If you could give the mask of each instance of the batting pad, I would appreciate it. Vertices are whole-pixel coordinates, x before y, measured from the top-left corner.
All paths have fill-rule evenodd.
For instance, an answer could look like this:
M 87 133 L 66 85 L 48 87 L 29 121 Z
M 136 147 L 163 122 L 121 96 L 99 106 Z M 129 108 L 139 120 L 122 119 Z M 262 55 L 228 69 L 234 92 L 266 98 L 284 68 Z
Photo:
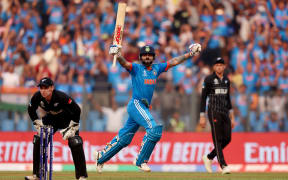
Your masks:
M 162 133 L 162 125 L 158 125 L 154 127 L 147 131 L 147 134 L 144 136 L 143 140 L 143 144 L 139 153 L 136 163 L 137 166 L 139 166 L 143 163 L 148 161 L 150 157 L 157 142 L 161 139 Z
M 109 160 L 123 148 L 129 145 L 131 142 L 134 136 L 134 133 L 128 133 L 118 138 L 117 137 L 112 140 L 110 145 L 109 143 L 102 152 L 102 155 L 98 161 L 98 164 L 102 164 L 108 161 Z M 116 138 L 116 143 L 115 141 Z

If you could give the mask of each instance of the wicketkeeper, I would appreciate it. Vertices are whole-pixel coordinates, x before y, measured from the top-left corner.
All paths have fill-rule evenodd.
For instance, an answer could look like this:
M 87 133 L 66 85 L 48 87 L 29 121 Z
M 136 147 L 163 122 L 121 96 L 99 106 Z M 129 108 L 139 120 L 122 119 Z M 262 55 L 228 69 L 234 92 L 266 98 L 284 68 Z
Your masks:
M 83 141 L 79 134 L 79 123 L 81 110 L 74 100 L 66 94 L 60 91 L 54 89 L 54 83 L 50 78 L 46 77 L 41 79 L 38 85 L 40 90 L 34 94 L 28 106 L 28 112 L 30 117 L 37 132 L 37 135 L 34 135 L 33 142 L 33 176 L 26 176 L 25 179 L 28 180 L 38 180 L 40 171 L 39 169 L 40 163 L 40 128 L 46 125 L 51 125 L 54 129 L 54 134 L 58 129 L 62 135 L 64 140 L 68 140 L 68 144 L 70 148 L 72 155 L 75 167 L 75 171 L 76 179 L 84 180 L 88 177 L 86 167 L 86 162 L 83 147 Z M 42 109 L 45 113 L 41 120 L 37 113 L 37 109 Z

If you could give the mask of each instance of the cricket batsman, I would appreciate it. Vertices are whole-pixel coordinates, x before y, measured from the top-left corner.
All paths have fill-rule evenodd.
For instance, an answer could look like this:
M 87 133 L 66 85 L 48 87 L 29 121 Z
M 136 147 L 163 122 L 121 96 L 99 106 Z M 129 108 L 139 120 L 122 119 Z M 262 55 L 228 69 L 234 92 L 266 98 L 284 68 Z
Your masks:
M 37 135 L 34 135 L 33 142 L 33 176 L 26 176 L 24 180 L 39 180 L 40 168 L 40 129 L 45 125 L 51 125 L 54 129 L 54 134 L 59 128 L 64 140 L 68 140 L 68 144 L 70 148 L 72 155 L 75 167 L 75 174 L 77 180 L 84 180 L 88 177 L 86 167 L 86 162 L 83 147 L 83 141 L 79 134 L 79 124 L 81 109 L 73 99 L 64 93 L 60 91 L 54 89 L 54 83 L 49 77 L 45 77 L 40 80 L 38 85 L 39 91 L 35 93 L 32 97 L 30 102 L 28 106 L 28 113 L 30 117 L 37 132 Z M 43 110 L 46 114 L 40 119 L 37 113 L 38 108 Z
M 153 47 L 148 45 L 141 47 L 139 58 L 141 64 L 133 63 L 128 62 L 120 53 L 121 46 L 117 45 L 110 46 L 109 54 L 117 56 L 117 60 L 123 68 L 124 67 L 132 77 L 132 89 L 133 93 L 132 98 L 128 103 L 127 110 L 129 117 L 125 125 L 119 132 L 106 146 L 102 151 L 97 151 L 94 153 L 96 161 L 96 167 L 98 172 L 102 172 L 103 165 L 123 148 L 129 145 L 140 126 L 144 126 L 146 133 L 143 139 L 141 148 L 137 158 L 134 163 L 141 171 L 150 172 L 151 170 L 147 164 L 154 148 L 156 144 L 160 139 L 162 135 L 162 125 L 156 123 L 149 110 L 149 108 L 153 94 L 157 81 L 157 79 L 161 73 L 165 72 L 170 68 L 175 66 L 200 53 L 201 49 L 201 45 L 197 43 L 189 45 L 189 52 L 174 58 L 165 63 L 153 64 L 155 57 L 155 52 Z

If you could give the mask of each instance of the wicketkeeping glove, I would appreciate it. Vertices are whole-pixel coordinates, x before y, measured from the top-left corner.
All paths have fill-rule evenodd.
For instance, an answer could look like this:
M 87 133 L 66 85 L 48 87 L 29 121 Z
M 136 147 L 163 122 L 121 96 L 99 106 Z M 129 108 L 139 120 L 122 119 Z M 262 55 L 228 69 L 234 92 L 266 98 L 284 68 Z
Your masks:
M 42 120 L 38 119 L 34 120 L 33 123 L 34 127 L 38 134 L 39 135 L 40 135 L 41 127 L 43 127 L 44 126 Z
M 119 57 L 122 46 L 120 45 L 111 45 L 109 50 L 109 54 L 114 55 L 112 56 L 117 55 L 118 55 Z
M 189 52 L 190 56 L 194 56 L 198 55 L 201 51 L 201 45 L 198 43 L 193 43 L 195 44 L 191 44 L 189 47 L 189 51 L 191 52 Z
M 72 120 L 71 119 L 69 126 L 66 128 L 61 130 L 60 132 L 63 138 L 63 140 L 66 140 L 70 138 L 70 137 L 74 137 L 76 132 L 79 130 L 80 124 L 75 122 Z

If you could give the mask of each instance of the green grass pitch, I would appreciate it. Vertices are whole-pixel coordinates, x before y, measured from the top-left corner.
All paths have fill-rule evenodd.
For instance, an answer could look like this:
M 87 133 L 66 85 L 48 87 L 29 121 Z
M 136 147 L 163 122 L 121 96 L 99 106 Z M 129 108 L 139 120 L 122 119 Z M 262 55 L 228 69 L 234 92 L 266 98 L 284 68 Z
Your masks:
M 223 175 L 220 173 L 211 173 L 213 174 L 205 173 L 193 173 L 159 172 L 153 172 L 149 173 L 139 172 L 104 172 L 100 174 L 93 172 L 88 172 L 89 177 L 88 180 L 147 180 L 288 180 L 288 173 L 234 173 L 227 175 Z M 31 175 L 31 172 L 22 172 L 0 171 L 0 180 L 23 180 L 25 175 Z M 74 172 L 53 172 L 53 180 L 66 180 L 75 179 Z

